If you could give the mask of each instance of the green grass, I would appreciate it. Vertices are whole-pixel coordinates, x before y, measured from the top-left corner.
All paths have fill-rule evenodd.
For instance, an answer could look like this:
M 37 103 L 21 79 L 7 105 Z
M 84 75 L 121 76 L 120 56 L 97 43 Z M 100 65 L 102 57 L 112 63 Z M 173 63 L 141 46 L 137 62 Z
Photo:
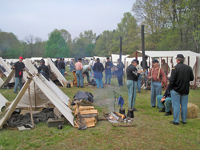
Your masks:
M 135 117 L 132 122 L 137 126 L 135 127 L 114 127 L 107 121 L 99 121 L 94 128 L 89 128 L 84 131 L 80 131 L 74 128 L 70 125 L 65 125 L 63 129 L 59 130 L 55 128 L 48 128 L 46 123 L 38 124 L 34 130 L 24 131 L 10 130 L 2 129 L 0 132 L 0 149 L 10 149 L 8 150 L 17 149 L 67 149 L 121 149 L 165 149 L 200 149 L 200 121 L 199 117 L 195 119 L 187 119 L 187 124 L 183 125 L 175 126 L 169 123 L 169 122 L 173 120 L 173 116 L 164 116 L 164 113 L 159 113 L 157 108 L 150 108 L 150 91 L 141 90 L 143 93 L 137 94 L 136 103 L 136 107 L 139 111 L 134 113 Z M 118 87 L 116 78 L 112 78 L 111 86 L 100 89 L 85 86 L 82 90 L 76 87 L 72 88 L 61 88 L 71 99 L 78 90 L 88 91 L 93 93 L 95 101 L 94 104 L 100 113 L 100 117 L 102 117 L 104 112 L 109 112 L 113 107 L 114 98 L 113 95 L 113 90 L 122 95 L 125 101 L 124 108 L 128 109 L 128 96 L 126 86 Z M 200 91 L 198 90 L 190 90 L 189 101 L 197 105 L 200 107 L 199 95 Z M 13 100 L 15 96 L 12 89 L 0 89 L 0 91 L 9 101 Z M 73 75 L 70 72 L 66 80 L 73 80 Z

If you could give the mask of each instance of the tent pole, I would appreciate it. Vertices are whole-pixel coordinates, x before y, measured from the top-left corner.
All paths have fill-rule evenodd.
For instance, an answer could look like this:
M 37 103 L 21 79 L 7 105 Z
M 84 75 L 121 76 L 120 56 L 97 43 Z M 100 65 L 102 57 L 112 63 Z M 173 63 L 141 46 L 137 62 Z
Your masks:
M 168 63 L 168 56 L 167 59 L 167 78 L 168 76 L 168 66 L 169 68 Z
M 29 77 L 28 82 L 28 92 L 29 96 L 30 108 L 31 118 L 33 129 L 34 127 L 33 115 L 32 108 L 31 100 L 30 91 L 30 81 L 31 79 Z
M 189 62 L 190 60 L 188 55 L 188 57 L 188 65 L 189 67 Z
M 36 110 L 36 93 L 35 82 L 34 83 L 34 88 L 35 100 L 35 112 Z
M 135 59 L 137 59 L 137 51 L 135 51 Z
M 195 73 L 194 86 L 194 91 L 196 87 L 196 79 L 197 69 L 197 65 L 198 57 L 196 55 L 196 62 Z

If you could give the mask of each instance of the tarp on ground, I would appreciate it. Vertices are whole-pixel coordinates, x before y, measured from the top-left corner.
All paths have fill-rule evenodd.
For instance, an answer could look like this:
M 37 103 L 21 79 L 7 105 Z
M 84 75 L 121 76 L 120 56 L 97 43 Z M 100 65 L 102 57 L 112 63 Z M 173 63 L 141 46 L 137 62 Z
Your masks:
M 51 60 L 52 59 L 48 58 L 47 59 L 46 65 L 48 65 L 50 69 L 50 73 L 51 71 L 56 78 L 57 80 L 58 78 L 58 80 L 62 86 L 65 86 L 64 82 L 65 84 L 67 81 L 63 75 L 62 75 L 58 69 Z
M 8 103 L 8 101 L 0 92 L 0 112 L 5 105 L 7 101 Z
M 48 99 L 48 100 L 52 102 L 55 106 L 72 125 L 74 126 L 74 122 L 73 121 L 74 117 L 73 117 L 71 109 L 63 102 L 58 94 L 56 94 L 56 92 L 48 87 L 53 86 L 48 83 L 51 82 L 47 80 L 44 76 L 40 74 L 39 76 L 35 76 L 30 79 L 27 81 L 26 82 L 23 87 L 18 94 L 15 99 L 11 104 L 8 109 L 5 115 L 0 121 L 0 128 L 2 128 L 2 127 L 10 117 L 12 113 L 18 105 L 19 103 L 22 99 L 25 94 L 26 96 L 26 92 L 28 89 L 29 82 L 32 80 L 31 84 L 33 84 L 35 83 L 36 85 L 43 93 Z M 31 104 L 34 99 L 32 101 L 32 96 L 31 99 Z M 29 98 L 25 100 L 28 101 L 29 101 Z M 31 106 L 34 107 L 34 106 L 35 105 Z M 34 105 L 34 102 L 33 103 Z

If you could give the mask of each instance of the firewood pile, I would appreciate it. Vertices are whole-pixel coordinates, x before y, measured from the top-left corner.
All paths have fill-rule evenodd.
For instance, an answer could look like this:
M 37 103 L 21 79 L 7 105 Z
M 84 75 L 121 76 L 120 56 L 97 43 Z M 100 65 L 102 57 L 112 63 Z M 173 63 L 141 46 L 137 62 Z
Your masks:
M 75 122 L 74 120 L 75 125 L 74 127 L 79 129 L 82 130 L 83 130 L 90 127 L 95 127 L 95 126 L 97 122 L 97 117 L 99 114 L 98 110 L 96 110 L 92 104 L 87 102 L 87 104 L 85 104 L 84 100 L 80 100 L 82 101 L 77 101 L 75 106 L 73 106 L 74 110 L 74 116 L 78 117 L 77 118 Z M 87 106 L 88 105 L 90 106 Z

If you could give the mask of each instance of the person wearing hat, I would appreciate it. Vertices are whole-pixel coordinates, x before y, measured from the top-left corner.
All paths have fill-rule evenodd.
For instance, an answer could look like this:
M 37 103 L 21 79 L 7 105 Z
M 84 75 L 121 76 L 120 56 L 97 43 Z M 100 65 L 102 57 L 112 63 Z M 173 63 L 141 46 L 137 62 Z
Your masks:
M 194 77 L 193 72 L 191 67 L 184 64 L 184 57 L 182 54 L 178 54 L 176 60 L 177 64 L 173 69 L 172 67 L 171 78 L 168 80 L 170 81 L 169 85 L 168 85 L 171 92 L 172 103 L 173 113 L 173 121 L 169 122 L 175 125 L 178 125 L 179 123 L 180 109 L 180 104 L 181 106 L 181 117 L 182 121 L 180 121 L 184 124 L 186 124 L 187 112 L 188 97 L 189 91 L 190 81 L 194 81 Z
M 104 89 L 103 84 L 102 80 L 103 76 L 102 72 L 104 71 L 104 66 L 103 68 L 102 62 L 101 64 L 99 58 L 97 58 L 97 60 L 95 61 L 97 61 L 94 65 L 93 72 L 94 70 L 94 77 L 96 80 L 97 88 L 100 88 L 100 85 L 102 89 L 103 87 Z
M 15 80 L 14 93 L 17 93 L 18 89 L 18 85 L 19 87 L 19 91 L 20 91 L 22 87 L 23 75 L 23 71 L 25 71 L 25 64 L 22 62 L 23 58 L 21 55 L 19 58 L 19 61 L 14 64 L 13 69 L 15 69 Z
M 72 72 L 75 68 L 74 63 L 74 59 L 72 58 L 70 62 L 70 72 Z
M 138 93 L 141 93 L 141 82 L 143 69 L 139 64 L 139 61 L 137 61 L 138 63 L 136 67 L 139 73 L 140 72 L 141 72 L 139 78 L 138 76 L 137 85 Z
M 44 77 L 49 80 L 49 69 L 45 64 L 45 63 L 44 59 L 41 59 L 39 68 L 38 69 L 38 73 L 44 74 L 43 75 Z
M 60 61 L 58 63 L 58 68 L 61 74 L 65 77 L 64 71 L 65 73 L 65 64 L 62 57 L 61 59 L 60 57 Z
M 139 73 L 136 67 L 139 63 L 137 59 L 133 59 L 135 60 L 132 60 L 131 64 L 127 67 L 126 71 L 127 75 L 127 81 L 128 97 L 128 105 L 129 109 L 134 109 L 132 110 L 137 111 L 134 107 L 135 107 L 136 92 L 137 86 L 137 82 L 138 78 L 142 72 L 143 71 L 139 71 Z
M 111 78 L 111 68 L 113 67 L 113 63 L 111 62 L 109 57 L 107 57 L 107 62 L 105 64 L 105 84 L 107 84 L 107 80 L 108 78 L 108 83 L 110 86 Z
M 75 65 L 76 72 L 77 82 L 77 86 L 83 88 L 83 72 L 82 74 L 83 67 L 81 62 L 82 60 L 83 59 L 79 58 L 77 63 Z
M 162 95 L 162 84 L 160 83 L 166 83 L 166 79 L 167 80 L 164 72 L 162 68 L 159 67 L 159 62 L 156 58 L 154 61 L 153 59 L 153 66 L 150 70 L 148 74 L 148 78 L 151 79 L 151 105 L 152 107 L 156 107 L 156 96 L 158 95 Z
M 119 86 L 123 86 L 123 78 L 122 80 L 123 74 L 123 68 L 125 67 L 123 63 L 122 63 L 120 59 L 118 59 L 118 63 L 115 69 L 116 70 L 116 74 L 118 81 Z

